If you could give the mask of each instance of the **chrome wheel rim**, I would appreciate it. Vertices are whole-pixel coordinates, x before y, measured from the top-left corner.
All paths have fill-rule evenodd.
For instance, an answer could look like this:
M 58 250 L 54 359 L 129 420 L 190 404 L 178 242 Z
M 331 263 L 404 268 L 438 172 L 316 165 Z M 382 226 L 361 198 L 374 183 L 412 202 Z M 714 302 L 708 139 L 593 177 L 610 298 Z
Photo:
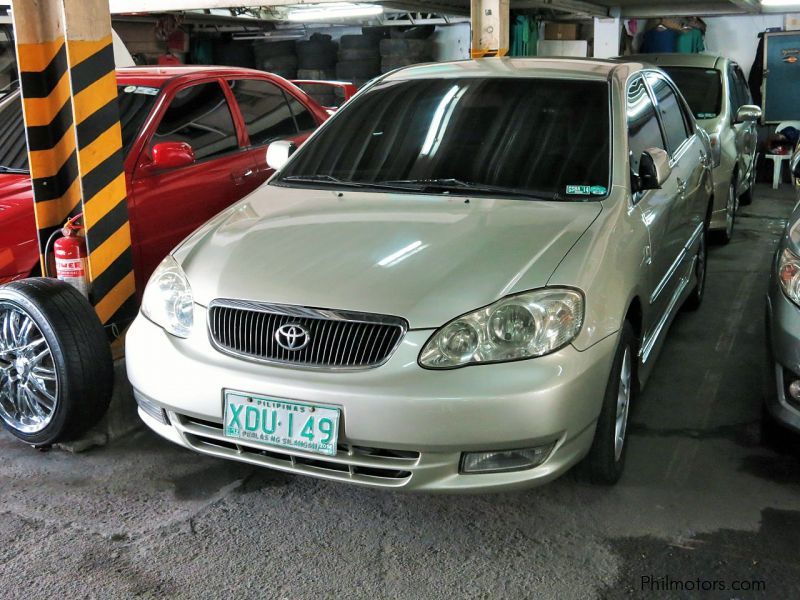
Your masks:
M 732 183 L 729 189 L 729 195 L 726 208 L 726 233 L 728 237 L 732 236 L 734 225 L 735 214 L 737 210 L 737 200 L 735 192 L 735 187 Z
M 696 288 L 698 296 L 702 294 L 705 282 L 706 266 L 706 244 L 705 231 L 700 237 L 700 246 L 698 251 L 696 268 L 697 286 Z
M 48 426 L 52 419 L 57 405 L 58 391 L 58 379 L 51 350 L 41 331 L 28 313 L 18 306 L 9 302 L 0 302 L 0 417 L 13 429 L 26 434 L 38 433 Z
M 622 363 L 620 370 L 618 392 L 617 398 L 614 447 L 615 451 L 615 460 L 620 460 L 625 442 L 631 395 L 631 355 L 630 348 L 626 346 L 623 356 Z

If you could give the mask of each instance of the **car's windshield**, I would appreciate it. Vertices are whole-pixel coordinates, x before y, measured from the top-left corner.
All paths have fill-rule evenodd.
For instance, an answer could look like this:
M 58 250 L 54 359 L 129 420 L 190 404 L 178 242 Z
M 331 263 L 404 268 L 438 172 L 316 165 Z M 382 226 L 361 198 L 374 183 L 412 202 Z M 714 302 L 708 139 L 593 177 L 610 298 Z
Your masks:
M 19 93 L 3 100 L 0 104 L 0 172 L 25 172 L 29 171 L 27 149 L 21 103 Z M 126 155 L 150 111 L 159 92 L 157 88 L 137 86 L 118 86 L 118 92 L 123 150 Z
M 609 94 L 606 82 L 534 78 L 462 78 L 385 81 L 351 102 L 305 146 L 274 182 L 278 185 L 316 185 L 387 189 L 478 195 L 584 200 L 606 195 L 609 183 Z
M 715 69 L 711 69 L 692 67 L 682 67 L 662 66 L 663 70 L 671 77 L 685 98 L 691 109 L 697 119 L 708 119 L 717 117 L 721 110 L 722 89 L 720 72 Z

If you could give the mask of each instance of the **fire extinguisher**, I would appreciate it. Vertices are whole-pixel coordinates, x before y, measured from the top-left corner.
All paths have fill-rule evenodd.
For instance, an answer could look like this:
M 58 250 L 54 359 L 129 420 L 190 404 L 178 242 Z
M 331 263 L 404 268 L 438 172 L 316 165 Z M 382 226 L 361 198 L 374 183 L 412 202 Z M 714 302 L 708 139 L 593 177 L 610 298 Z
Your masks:
M 77 222 L 82 218 L 82 214 L 78 214 L 67 221 L 61 231 L 63 236 L 54 242 L 55 265 L 57 278 L 73 286 L 82 294 L 88 298 L 89 285 L 87 267 L 87 249 L 86 242 L 83 232 L 83 225 Z

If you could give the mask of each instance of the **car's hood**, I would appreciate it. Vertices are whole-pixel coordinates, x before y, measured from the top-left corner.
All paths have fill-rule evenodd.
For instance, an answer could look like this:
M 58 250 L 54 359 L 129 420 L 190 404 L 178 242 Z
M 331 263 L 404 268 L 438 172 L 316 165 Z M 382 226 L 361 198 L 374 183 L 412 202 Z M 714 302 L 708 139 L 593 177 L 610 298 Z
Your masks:
M 14 174 L 6 173 L 0 175 L 0 211 L 11 210 L 16 210 L 21 206 L 33 212 L 33 200 L 31 184 L 31 180 L 29 176 L 25 174 Z
M 182 246 L 175 254 L 186 270 L 196 301 L 204 306 L 215 298 L 231 298 L 396 315 L 406 318 L 413 329 L 436 327 L 461 314 L 476 309 L 510 293 L 544 286 L 561 260 L 602 210 L 601 203 L 479 199 L 419 195 L 308 190 L 265 186 L 230 209 Z

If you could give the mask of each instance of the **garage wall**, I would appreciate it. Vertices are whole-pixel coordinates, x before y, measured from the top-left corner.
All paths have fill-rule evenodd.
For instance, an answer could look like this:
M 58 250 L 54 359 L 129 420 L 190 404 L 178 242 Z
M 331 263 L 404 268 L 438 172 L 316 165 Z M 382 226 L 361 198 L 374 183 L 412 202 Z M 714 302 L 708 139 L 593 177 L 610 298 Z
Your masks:
M 740 16 L 718 17 L 704 19 L 708 26 L 705 39 L 707 52 L 727 56 L 735 60 L 742 68 L 746 75 L 749 75 L 758 43 L 758 33 L 772 27 L 783 27 L 785 20 L 784 15 L 760 15 L 756 16 Z
M 470 23 L 465 22 L 453 24 L 437 26 L 434 33 L 431 38 L 434 44 L 433 57 L 436 61 L 460 60 L 469 58 L 470 54 L 471 34 Z

